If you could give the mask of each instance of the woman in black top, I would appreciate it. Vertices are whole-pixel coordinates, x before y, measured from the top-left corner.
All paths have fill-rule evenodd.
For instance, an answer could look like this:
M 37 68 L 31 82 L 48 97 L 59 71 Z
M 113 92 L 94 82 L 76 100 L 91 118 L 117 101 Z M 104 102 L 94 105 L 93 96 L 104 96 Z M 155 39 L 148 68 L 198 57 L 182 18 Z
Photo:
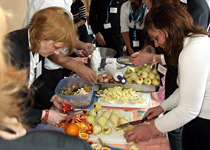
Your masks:
M 50 131 L 41 131 L 31 132 L 26 134 L 26 128 L 19 122 L 23 119 L 22 112 L 19 106 L 22 106 L 24 101 L 30 97 L 27 93 L 28 80 L 27 79 L 27 71 L 23 69 L 24 70 L 18 70 L 6 62 L 6 59 L 4 54 L 8 54 L 8 49 L 2 47 L 3 33 L 2 31 L 5 31 L 5 18 L 2 10 L 0 7 L 0 22 L 1 26 L 0 35 L 0 63 L 1 67 L 0 76 L 0 96 L 1 94 L 0 101 L 0 150 L 68 150 L 72 149 L 77 150 L 92 150 L 89 144 L 83 140 L 60 132 Z

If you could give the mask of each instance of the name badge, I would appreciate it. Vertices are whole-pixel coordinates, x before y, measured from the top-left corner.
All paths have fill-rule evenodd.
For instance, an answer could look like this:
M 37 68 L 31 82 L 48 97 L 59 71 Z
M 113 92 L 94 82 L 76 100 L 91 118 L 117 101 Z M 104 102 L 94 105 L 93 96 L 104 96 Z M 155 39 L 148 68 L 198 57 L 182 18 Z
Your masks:
M 41 61 L 37 64 L 36 69 L 36 80 L 42 73 L 42 61 Z
M 133 40 L 133 47 L 139 47 L 139 45 L 140 45 L 138 40 Z
M 104 29 L 108 29 L 111 28 L 111 23 L 104 23 Z
M 115 7 L 110 7 L 110 13 L 117 13 L 117 8 Z
M 160 64 L 158 66 L 158 70 L 161 74 L 166 75 L 167 68 Z

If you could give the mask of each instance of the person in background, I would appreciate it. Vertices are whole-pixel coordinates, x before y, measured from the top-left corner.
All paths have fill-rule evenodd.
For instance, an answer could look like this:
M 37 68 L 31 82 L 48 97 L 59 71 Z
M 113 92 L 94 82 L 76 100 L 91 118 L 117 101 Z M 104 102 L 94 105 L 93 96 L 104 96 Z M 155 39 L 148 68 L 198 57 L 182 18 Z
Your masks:
M 10 50 L 11 56 L 8 58 L 12 61 L 10 62 L 19 69 L 28 69 L 29 73 L 28 75 L 29 79 L 28 86 L 30 89 L 34 89 L 34 104 L 32 108 L 27 115 L 28 118 L 34 118 L 29 121 L 32 125 L 37 125 L 40 121 L 40 119 L 43 119 L 49 123 L 55 125 L 66 118 L 66 114 L 59 113 L 51 108 L 55 107 L 61 111 L 63 106 L 67 104 L 70 105 L 70 103 L 57 95 L 45 85 L 45 81 L 43 77 L 44 58 L 45 58 L 53 54 L 58 55 L 63 47 L 69 47 L 69 52 L 71 53 L 75 43 L 76 39 L 76 34 L 73 21 L 69 16 L 69 13 L 62 8 L 58 7 L 48 7 L 50 8 L 43 9 L 35 13 L 28 27 L 23 29 L 14 31 L 8 34 L 5 44 L 9 45 L 10 43 L 12 49 Z
M 155 44 L 155 47 L 161 47 L 170 57 L 169 61 L 170 65 L 178 67 L 178 73 L 177 82 L 179 87 L 173 92 L 173 94 L 158 106 L 154 108 L 150 108 L 145 115 L 149 119 L 159 115 L 163 112 L 168 111 L 165 115 L 155 120 L 155 122 L 148 124 L 142 124 L 129 131 L 124 135 L 128 142 L 133 141 L 138 142 L 149 139 L 159 134 L 171 131 L 184 125 L 182 136 L 182 141 L 183 149 L 210 149 L 209 139 L 210 141 L 210 134 L 209 130 L 210 122 L 209 94 L 210 88 L 210 61 L 208 56 L 210 55 L 210 41 L 209 34 L 204 30 L 194 25 L 192 17 L 181 7 L 175 6 L 169 3 L 163 3 L 156 7 L 152 7 L 145 20 L 145 26 L 144 30 Z M 192 80 L 194 85 L 192 87 Z
M 3 10 L 0 7 L 0 22 L 1 26 L 0 33 L 0 63 L 1 67 L 0 78 L 0 96 L 1 94 L 0 103 L 0 148 L 3 150 L 7 149 L 8 150 L 35 150 L 40 149 L 49 150 L 67 150 L 72 149 L 69 147 L 74 147 L 74 150 L 92 150 L 89 144 L 83 140 L 60 132 L 52 131 L 40 131 L 36 132 L 26 133 L 27 126 L 19 122 L 25 119 L 22 112 L 21 108 L 24 104 L 26 100 L 30 100 L 31 96 L 28 92 L 27 85 L 28 85 L 27 78 L 27 70 L 18 70 L 13 66 L 7 63 L 7 59 L 5 57 L 9 50 L 4 47 L 2 42 L 6 31 L 6 21 Z M 59 142 L 62 141 L 62 144 Z
M 63 72 L 62 68 L 65 68 L 74 72 L 79 76 L 85 80 L 91 83 L 95 83 L 97 78 L 95 73 L 88 67 L 87 67 L 82 63 L 86 63 L 87 59 L 83 56 L 87 56 L 89 55 L 93 52 L 94 48 L 94 46 L 90 43 L 85 43 L 79 40 L 76 40 L 75 46 L 74 48 L 78 50 L 82 50 L 83 52 L 80 51 L 76 52 L 77 58 L 70 57 L 66 57 L 65 53 L 66 53 L 65 49 L 58 55 L 52 55 L 45 59 L 45 72 L 51 76 L 46 79 L 53 83 L 50 87 L 50 88 L 54 88 L 57 84 L 59 81 L 59 79 L 63 78 Z M 34 13 L 44 8 L 50 7 L 52 6 L 61 7 L 65 9 L 71 14 L 71 10 L 72 0 L 60 0 L 62 1 L 54 0 L 31 0 L 29 1 L 28 2 L 28 8 L 24 22 L 23 27 L 26 27 L 29 23 L 31 18 Z M 57 79 L 54 82 L 53 78 Z M 72 14 L 70 16 L 72 19 Z
M 120 30 L 120 13 L 122 4 L 127 0 L 101 0 L 92 0 L 91 2 L 89 18 L 92 31 L 96 36 L 96 45 L 100 47 L 106 47 L 114 49 L 117 53 L 115 57 L 119 58 L 117 57 L 123 56 L 123 45 L 124 45 L 122 37 Z
M 133 53 L 138 51 L 142 49 L 144 45 L 144 39 L 142 33 L 142 31 L 144 27 L 144 18 L 146 15 L 148 11 L 148 10 L 145 5 L 145 4 L 142 3 L 142 0 L 129 0 L 123 4 L 121 8 L 120 19 L 121 32 L 123 37 L 123 39 L 127 48 L 129 55 L 132 55 Z
M 77 28 L 77 31 L 79 35 L 79 40 L 85 42 L 89 42 L 88 32 L 85 24 L 86 22 L 87 17 L 86 16 L 86 9 L 82 1 L 83 0 L 74 0 L 71 6 L 71 13 L 73 14 L 74 22 Z

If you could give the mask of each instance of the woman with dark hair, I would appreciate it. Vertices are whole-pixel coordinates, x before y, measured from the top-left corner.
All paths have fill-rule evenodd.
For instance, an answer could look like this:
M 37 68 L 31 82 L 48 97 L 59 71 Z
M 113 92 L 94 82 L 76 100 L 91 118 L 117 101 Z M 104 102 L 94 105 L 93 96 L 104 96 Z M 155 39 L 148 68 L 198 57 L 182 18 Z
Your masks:
M 145 31 L 154 43 L 155 47 L 161 47 L 169 57 L 168 61 L 171 66 L 178 67 L 178 74 L 177 81 L 178 87 L 169 98 L 158 106 L 148 110 L 144 117 L 152 118 L 159 115 L 163 112 L 170 110 L 167 114 L 157 119 L 152 124 L 142 124 L 131 130 L 124 135 L 128 142 L 133 141 L 138 142 L 143 140 L 147 140 L 162 133 L 169 132 L 184 125 L 182 142 L 183 144 L 183 149 L 209 149 L 210 132 L 209 128 L 210 124 L 210 100 L 209 96 L 210 86 L 210 58 L 209 60 L 210 52 L 210 39 L 208 33 L 194 25 L 191 17 L 183 7 L 174 6 L 169 3 L 163 3 L 156 7 L 153 7 L 148 14 L 145 20 Z

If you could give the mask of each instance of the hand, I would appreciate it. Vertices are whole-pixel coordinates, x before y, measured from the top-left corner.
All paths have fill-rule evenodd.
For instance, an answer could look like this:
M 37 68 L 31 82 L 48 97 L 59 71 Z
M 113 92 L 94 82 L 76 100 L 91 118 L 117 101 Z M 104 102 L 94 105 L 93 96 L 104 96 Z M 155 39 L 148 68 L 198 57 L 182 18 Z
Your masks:
M 158 116 L 165 111 L 163 109 L 160 105 L 152 108 L 149 108 L 148 110 L 143 117 L 143 118 L 147 117 L 148 119 L 149 120 L 155 117 L 156 116 Z
M 61 112 L 62 112 L 62 109 L 66 104 L 69 105 L 71 104 L 66 100 L 55 94 L 51 99 L 50 102 L 52 102 L 55 107 Z
M 145 64 L 147 64 L 151 63 L 153 58 L 153 54 L 151 53 L 150 53 L 143 51 L 139 51 L 139 53 L 134 55 L 130 57 L 130 60 L 134 65 L 139 67 Z
M 97 77 L 95 73 L 89 68 L 82 64 L 78 64 L 77 67 L 78 68 L 80 69 L 75 70 L 76 74 L 85 80 L 90 83 L 95 83 L 97 79 Z
M 91 55 L 94 49 L 94 47 L 92 43 L 82 43 L 81 48 L 85 53 L 85 56 Z
M 73 59 L 80 63 L 85 64 L 89 63 L 88 62 L 88 57 L 76 57 Z
M 85 57 L 86 56 L 86 52 L 83 50 L 76 50 L 76 55 L 80 57 Z
M 141 141 L 145 141 L 149 140 L 154 137 L 159 135 L 161 132 L 156 128 L 154 123 L 150 123 L 152 124 L 141 124 L 135 127 L 135 128 L 128 131 L 124 134 L 124 138 L 125 137 L 127 142 L 131 142 L 134 141 L 135 143 L 139 143 Z
M 68 114 L 63 114 L 54 110 L 49 110 L 49 115 L 47 121 L 47 123 L 54 125 L 56 125 L 60 123 L 62 121 L 66 119 L 67 115 Z
M 99 45 L 104 46 L 106 45 L 103 35 L 99 32 L 96 34 L 96 40 Z

